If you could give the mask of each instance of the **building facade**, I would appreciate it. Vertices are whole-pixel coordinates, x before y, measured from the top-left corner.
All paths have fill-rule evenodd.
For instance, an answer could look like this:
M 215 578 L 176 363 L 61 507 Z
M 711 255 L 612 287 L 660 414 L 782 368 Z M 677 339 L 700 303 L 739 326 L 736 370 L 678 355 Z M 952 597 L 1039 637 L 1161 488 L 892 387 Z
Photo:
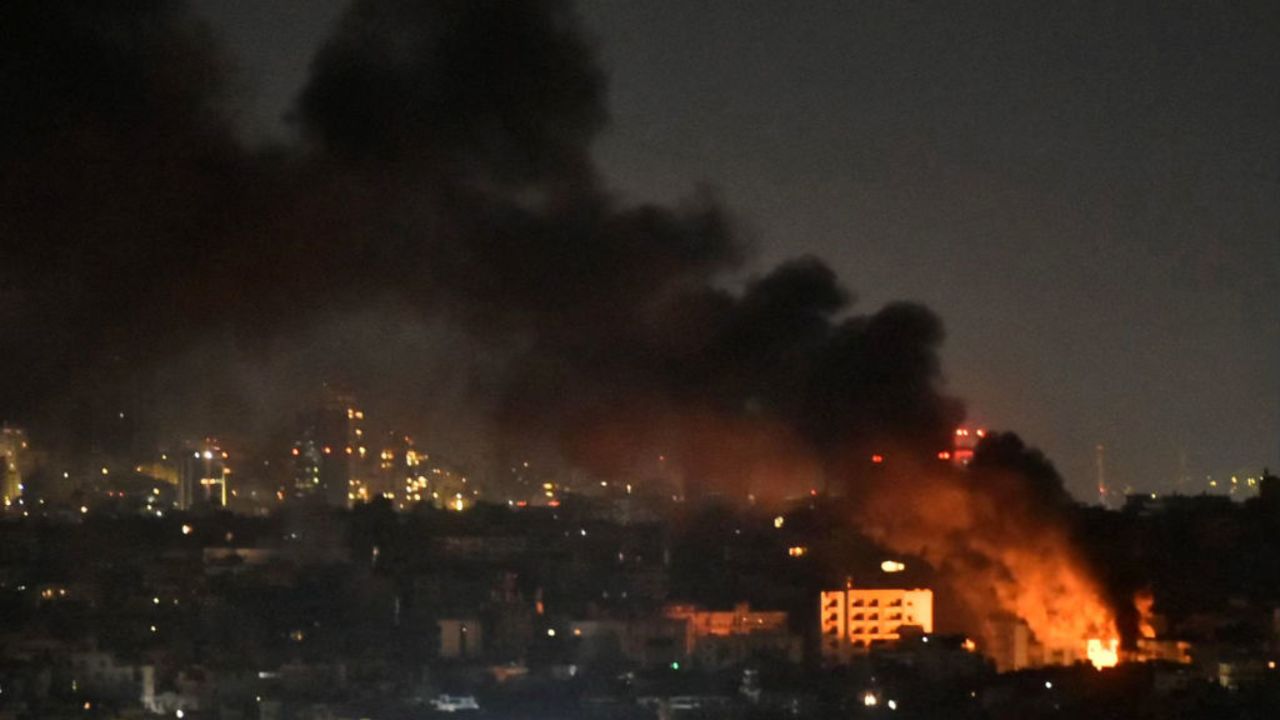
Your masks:
M 16 503 L 24 491 L 24 467 L 29 448 L 26 433 L 22 429 L 6 426 L 0 427 L 0 501 L 5 507 Z
M 663 613 L 668 619 L 683 620 L 688 623 L 685 654 L 703 668 L 716 669 L 741 663 L 756 657 L 767 656 L 798 662 L 802 654 L 802 639 L 789 632 L 787 612 L 753 610 L 745 602 L 728 611 L 707 610 L 688 605 L 668 605 Z
M 366 482 L 359 471 L 369 451 L 364 443 L 363 411 L 357 408 L 354 397 L 344 393 L 328 392 L 318 407 L 299 415 L 299 433 L 291 452 L 294 464 L 292 496 L 296 499 L 319 501 L 332 507 L 350 507 L 355 499 L 367 499 Z
M 875 645 L 898 640 L 905 628 L 914 628 L 926 634 L 933 632 L 933 591 L 928 589 L 866 588 L 847 587 L 841 590 L 825 591 L 820 594 L 820 624 L 822 635 L 821 653 L 824 661 L 830 663 L 846 663 L 853 655 L 865 652 Z
M 211 439 L 205 442 L 180 456 L 177 500 L 180 508 L 187 509 L 201 505 L 226 506 L 228 497 L 228 479 L 230 472 L 227 463 L 229 454 Z

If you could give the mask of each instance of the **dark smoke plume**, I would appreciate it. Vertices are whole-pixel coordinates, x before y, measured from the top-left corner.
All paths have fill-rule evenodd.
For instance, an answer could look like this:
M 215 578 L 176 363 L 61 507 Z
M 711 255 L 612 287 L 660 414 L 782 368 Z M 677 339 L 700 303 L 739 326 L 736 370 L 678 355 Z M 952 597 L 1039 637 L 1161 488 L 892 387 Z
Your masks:
M 686 476 L 713 486 L 768 485 L 831 448 L 890 440 L 926 453 L 941 445 L 962 411 L 938 392 L 941 323 L 922 306 L 894 305 L 868 316 L 848 315 L 850 296 L 822 262 L 808 257 L 784 264 L 733 294 L 715 283 L 746 256 L 726 213 L 709 194 L 677 208 L 621 205 L 601 183 L 590 161 L 591 142 L 606 122 L 604 77 L 568 3 L 357 0 L 317 57 L 294 116 L 304 142 L 288 149 L 252 150 L 235 138 L 223 93 L 228 74 L 206 32 L 175 3 L 17 2 L 0 10 L 14 42 L 4 42 L 0 99 L 6 108 L 0 177 L 5 194 L 3 279 L 6 377 L 0 404 L 6 417 L 35 423 L 77 407 L 97 408 L 128 394 L 148 413 L 216 433 L 254 413 L 255 403 L 233 399 L 256 365 L 311 368 L 356 376 L 376 365 L 339 343 L 328 363 L 297 360 L 321 345 L 312 329 L 374 324 L 373 341 L 386 343 L 397 322 L 445 323 L 457 355 L 487 359 L 465 403 L 482 410 L 491 447 L 541 453 L 598 472 L 632 472 L 662 453 Z M 182 400 L 185 412 L 160 412 L 167 399 L 147 392 L 182 387 L 184 371 L 202 393 Z M 423 401 L 388 391 L 385 414 L 413 423 Z M 375 366 L 402 387 L 422 387 L 412 360 Z
M 151 345 L 172 341 L 186 324 L 207 324 L 213 309 L 212 286 L 231 217 L 240 216 L 249 159 L 236 144 L 220 97 L 225 75 L 206 32 L 171 2 L 43 2 L 21 0 L 0 5 L 0 171 L 0 320 L 2 324 L 0 410 L 7 420 L 36 421 L 51 402 L 63 402 L 55 426 L 38 428 L 49 439 L 82 414 L 79 404 L 126 368 L 155 361 Z
M 308 138 L 321 148 L 351 162 L 450 175 L 450 181 L 487 180 L 516 185 L 580 176 L 589 167 L 588 144 L 605 123 L 605 81 L 567 3 L 556 0 L 514 3 L 497 0 L 424 2 L 359 0 L 349 9 L 339 31 L 315 59 L 313 79 L 300 96 L 297 115 Z

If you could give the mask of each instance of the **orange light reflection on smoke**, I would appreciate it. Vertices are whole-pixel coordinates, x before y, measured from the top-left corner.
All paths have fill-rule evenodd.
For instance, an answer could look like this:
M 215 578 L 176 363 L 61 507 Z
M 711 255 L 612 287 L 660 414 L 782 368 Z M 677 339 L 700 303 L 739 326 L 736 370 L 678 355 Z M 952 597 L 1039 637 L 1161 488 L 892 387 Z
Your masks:
M 1110 667 L 1118 662 L 1118 636 L 1114 614 L 1105 602 L 1098 583 L 1075 546 L 1062 516 L 1040 504 L 1021 479 L 1005 473 L 987 472 L 978 479 L 967 472 L 918 467 L 897 477 L 874 478 L 857 507 L 858 517 L 871 536 L 897 552 L 915 552 L 950 576 L 951 585 L 980 624 L 986 615 L 1004 613 L 1023 620 L 1048 657 L 1064 662 L 1087 659 L 1098 667 Z M 993 625 L 977 628 L 986 648 L 1000 631 Z

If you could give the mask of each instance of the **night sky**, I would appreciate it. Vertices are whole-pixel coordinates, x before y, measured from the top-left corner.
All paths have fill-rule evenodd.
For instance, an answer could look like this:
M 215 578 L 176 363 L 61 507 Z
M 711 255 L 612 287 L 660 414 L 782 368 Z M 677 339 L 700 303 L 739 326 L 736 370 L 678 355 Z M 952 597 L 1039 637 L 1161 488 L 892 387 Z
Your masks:
M 727 0 L 706 2 L 591 2 L 579 6 L 609 76 L 610 125 L 594 148 L 607 185 L 629 199 L 675 202 L 705 184 L 714 187 L 755 246 L 742 277 L 806 252 L 824 258 L 854 292 L 864 313 L 894 299 L 920 300 L 941 315 L 948 330 L 943 356 L 948 392 L 966 399 L 974 423 L 1015 430 L 1054 459 L 1077 496 L 1091 496 L 1094 444 L 1105 443 L 1112 482 L 1142 490 L 1170 489 L 1185 466 L 1195 492 L 1205 478 L 1280 466 L 1280 9 L 1271 2 L 1126 4 L 1102 3 L 804 2 Z M 236 61 L 241 129 L 254 138 L 291 142 L 295 130 L 286 121 L 311 60 L 346 4 L 337 0 L 202 0 L 196 2 Z

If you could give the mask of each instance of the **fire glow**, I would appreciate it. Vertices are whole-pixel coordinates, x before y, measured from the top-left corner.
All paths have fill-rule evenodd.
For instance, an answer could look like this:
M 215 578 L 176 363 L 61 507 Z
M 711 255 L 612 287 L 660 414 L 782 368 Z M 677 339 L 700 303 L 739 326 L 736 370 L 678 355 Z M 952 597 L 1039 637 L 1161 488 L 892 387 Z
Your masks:
M 1089 662 L 1099 669 L 1114 667 L 1118 662 L 1119 657 L 1118 648 L 1118 639 L 1112 638 L 1106 643 L 1097 638 L 1092 638 L 1087 641 L 1086 652 Z
M 1157 633 L 1154 624 L 1153 608 L 1154 604 L 1154 596 L 1150 591 L 1144 590 L 1134 595 L 1134 605 L 1139 617 L 1139 637 L 1146 639 L 1156 639 Z
M 1074 546 L 1062 515 L 1031 490 L 1026 479 L 1004 471 L 984 472 L 980 477 L 967 470 L 929 470 L 887 479 L 871 487 L 858 506 L 859 519 L 874 538 L 896 552 L 919 554 L 938 571 L 948 591 L 954 593 L 965 608 L 984 648 L 1008 647 L 996 639 L 1008 636 L 1011 627 L 1024 622 L 1036 651 L 1025 659 L 1003 659 L 1004 669 L 1087 660 L 1098 668 L 1112 667 L 1118 663 L 1118 634 L 1114 613 L 1104 600 L 1100 587 Z

